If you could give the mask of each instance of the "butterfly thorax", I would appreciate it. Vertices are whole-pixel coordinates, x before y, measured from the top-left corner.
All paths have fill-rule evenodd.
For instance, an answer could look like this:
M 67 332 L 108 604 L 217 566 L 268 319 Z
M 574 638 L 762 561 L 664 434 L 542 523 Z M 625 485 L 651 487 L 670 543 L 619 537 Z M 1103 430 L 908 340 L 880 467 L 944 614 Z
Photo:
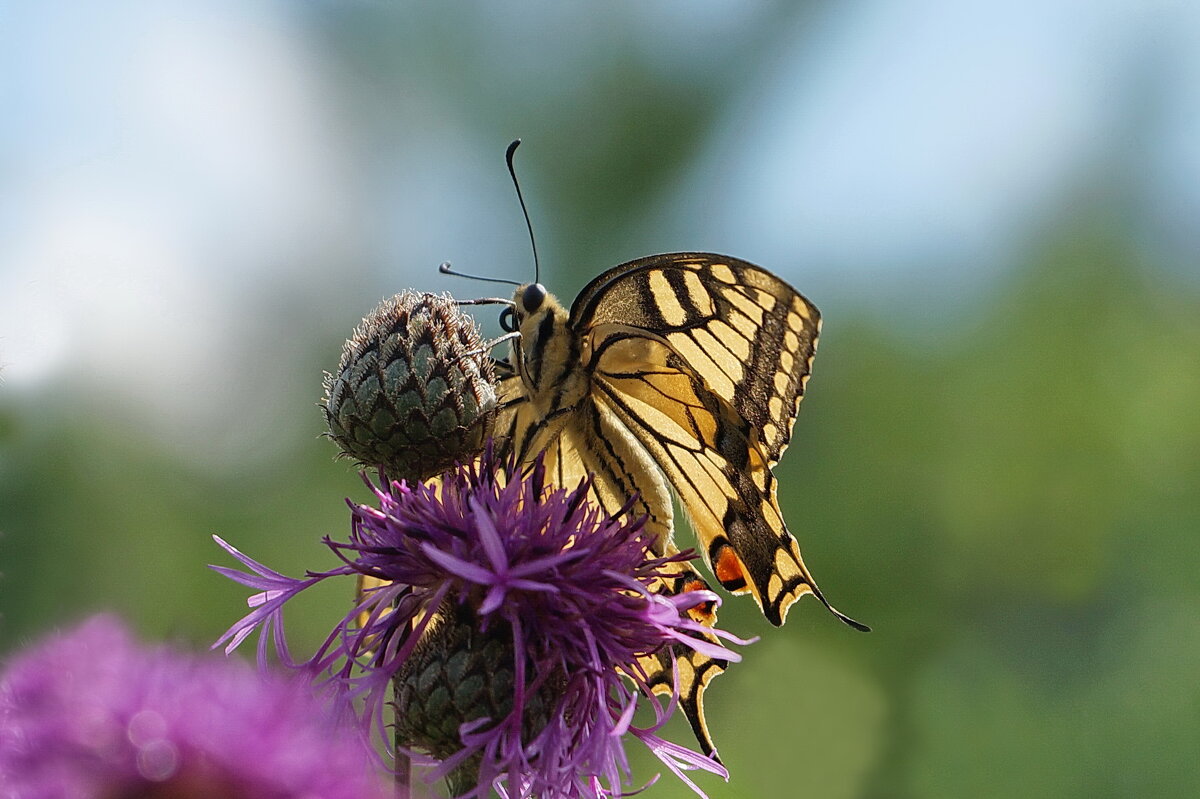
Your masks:
M 513 362 L 519 373 L 531 403 L 545 417 L 573 408 L 587 397 L 590 385 L 589 377 L 581 358 L 579 337 L 571 330 L 568 311 L 538 283 L 518 287 L 514 297 L 518 337 L 513 342 Z

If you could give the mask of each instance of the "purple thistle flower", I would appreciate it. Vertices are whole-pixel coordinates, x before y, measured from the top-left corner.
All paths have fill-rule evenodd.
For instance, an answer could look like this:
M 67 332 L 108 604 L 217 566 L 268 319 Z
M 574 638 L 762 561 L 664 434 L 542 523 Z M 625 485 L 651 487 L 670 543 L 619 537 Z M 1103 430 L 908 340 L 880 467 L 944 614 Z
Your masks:
M 258 674 L 253 667 L 239 662 L 138 646 L 118 619 L 99 615 L 68 634 L 55 636 L 14 657 L 0 677 L 0 797 L 7 799 L 117 799 L 137 797 L 185 799 L 218 796 L 234 799 L 354 799 L 387 796 L 373 759 L 356 731 L 337 726 L 306 683 Z
M 684 556 L 655 557 L 652 536 L 625 511 L 610 519 L 587 500 L 589 482 L 572 491 L 550 489 L 540 459 L 518 479 L 512 462 L 496 463 L 490 447 L 477 465 L 464 467 L 431 484 L 372 486 L 379 507 L 350 503 L 353 521 L 349 542 L 325 541 L 345 565 L 295 580 L 268 569 L 217 540 L 251 571 L 218 568 L 221 573 L 260 592 L 250 598 L 251 611 L 219 639 L 230 650 L 259 628 L 261 658 L 271 637 L 284 660 L 291 663 L 282 634 L 282 608 L 294 596 L 322 579 L 359 574 L 385 583 L 367 590 L 303 668 L 326 674 L 341 696 L 364 699 L 363 722 L 386 740 L 384 710 L 394 685 L 397 704 L 397 738 L 405 746 L 425 751 L 440 762 L 429 779 L 446 776 L 462 795 L 485 797 L 493 787 L 504 796 L 545 799 L 619 796 L 631 777 L 622 742 L 627 735 L 642 741 L 675 773 L 701 794 L 682 771 L 700 769 L 727 777 L 719 763 L 655 735 L 674 708 L 674 698 L 665 708 L 651 695 L 638 659 L 682 645 L 731 662 L 740 657 L 715 642 L 715 636 L 745 643 L 690 619 L 687 609 L 719 599 L 705 590 L 670 596 L 652 590 Z M 646 696 L 656 719 L 647 729 L 632 724 L 635 705 Z

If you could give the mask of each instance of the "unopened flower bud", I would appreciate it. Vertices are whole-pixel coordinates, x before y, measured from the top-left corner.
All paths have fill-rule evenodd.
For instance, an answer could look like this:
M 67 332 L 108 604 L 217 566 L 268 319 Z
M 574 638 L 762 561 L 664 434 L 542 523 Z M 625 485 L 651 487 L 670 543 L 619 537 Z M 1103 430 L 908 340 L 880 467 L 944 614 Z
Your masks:
M 460 725 L 487 718 L 494 725 L 506 719 L 514 709 L 515 659 L 511 627 L 493 623 L 486 631 L 469 608 L 448 602 L 395 676 L 396 740 L 406 747 L 424 750 L 438 759 L 446 759 L 462 748 Z M 526 686 L 522 720 L 522 739 L 531 740 L 545 727 L 564 691 L 565 679 L 560 675 L 547 678 L 538 687 Z
M 345 454 L 366 468 L 381 468 L 390 479 L 420 480 L 439 474 L 456 463 L 474 459 L 491 431 L 497 398 L 494 370 L 474 319 L 461 311 L 450 297 L 406 291 L 382 302 L 367 316 L 346 343 L 337 371 L 326 375 L 323 408 L 331 437 Z

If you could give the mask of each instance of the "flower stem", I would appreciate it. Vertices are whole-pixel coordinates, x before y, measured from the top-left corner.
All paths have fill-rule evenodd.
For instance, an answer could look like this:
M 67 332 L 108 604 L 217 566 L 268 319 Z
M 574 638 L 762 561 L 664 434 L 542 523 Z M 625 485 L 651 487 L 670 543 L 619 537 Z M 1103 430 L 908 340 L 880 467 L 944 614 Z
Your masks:
M 400 738 L 400 728 L 399 719 L 397 718 L 394 725 L 393 754 L 393 765 L 395 776 L 395 799 L 410 799 L 411 787 L 411 761 L 409 757 L 403 750 Z M 393 682 L 393 712 L 398 716 L 400 712 L 399 703 L 399 685 Z

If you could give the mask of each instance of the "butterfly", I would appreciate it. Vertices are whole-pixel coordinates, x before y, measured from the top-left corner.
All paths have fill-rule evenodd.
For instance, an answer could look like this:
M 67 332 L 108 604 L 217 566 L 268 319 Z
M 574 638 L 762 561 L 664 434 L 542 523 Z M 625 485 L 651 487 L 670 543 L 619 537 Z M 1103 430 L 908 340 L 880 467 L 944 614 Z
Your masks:
M 541 456 L 554 483 L 571 489 L 592 475 L 592 500 L 614 515 L 636 496 L 633 514 L 646 516 L 646 526 L 656 534 L 658 554 L 675 554 L 672 491 L 697 537 L 699 553 L 719 584 L 733 594 L 751 594 L 770 623 L 782 626 L 792 603 L 811 593 L 839 618 L 859 630 L 869 629 L 833 608 L 818 588 L 784 522 L 772 469 L 787 447 L 812 366 L 820 327 L 820 313 L 805 297 L 772 273 L 742 260 L 709 253 L 672 253 L 645 257 L 612 268 L 589 283 L 567 309 L 538 282 L 518 286 L 500 321 L 513 342 L 510 357 L 500 362 L 500 410 L 495 427 L 497 439 L 523 463 Z M 680 702 L 705 753 L 716 756 L 703 711 L 703 691 L 727 663 L 681 649 L 674 660 L 665 652 L 642 662 L 651 689 L 669 694 L 677 667 Z M 709 588 L 707 582 L 685 563 L 665 588 L 674 592 Z M 699 614 L 705 622 L 716 620 L 710 607 Z

